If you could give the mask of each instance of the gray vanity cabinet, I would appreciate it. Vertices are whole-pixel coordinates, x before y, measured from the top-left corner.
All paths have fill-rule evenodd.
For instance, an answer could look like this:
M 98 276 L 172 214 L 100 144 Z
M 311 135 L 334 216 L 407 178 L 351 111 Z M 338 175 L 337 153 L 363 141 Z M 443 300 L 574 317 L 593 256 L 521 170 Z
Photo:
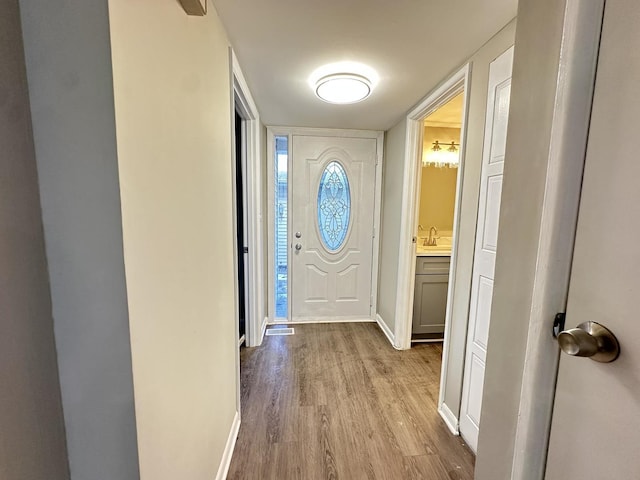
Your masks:
M 443 338 L 445 322 L 449 274 L 450 257 L 420 257 L 416 258 L 416 269 L 412 334 L 416 338 L 436 339 Z

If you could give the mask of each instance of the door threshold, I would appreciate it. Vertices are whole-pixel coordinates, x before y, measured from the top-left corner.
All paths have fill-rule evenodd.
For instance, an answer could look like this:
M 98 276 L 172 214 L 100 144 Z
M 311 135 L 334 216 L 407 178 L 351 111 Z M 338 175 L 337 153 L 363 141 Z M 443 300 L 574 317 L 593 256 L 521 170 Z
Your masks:
M 442 338 L 437 338 L 435 339 L 413 339 L 412 338 L 411 343 L 441 343 L 445 340 Z

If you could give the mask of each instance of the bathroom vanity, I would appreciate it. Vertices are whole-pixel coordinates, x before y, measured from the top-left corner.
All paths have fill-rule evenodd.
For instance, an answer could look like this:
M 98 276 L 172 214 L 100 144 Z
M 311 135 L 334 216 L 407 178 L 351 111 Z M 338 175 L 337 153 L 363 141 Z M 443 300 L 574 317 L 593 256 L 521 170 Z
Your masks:
M 416 340 L 435 340 L 442 339 L 444 334 L 450 263 L 450 250 L 439 249 L 417 248 L 415 281 L 412 338 Z

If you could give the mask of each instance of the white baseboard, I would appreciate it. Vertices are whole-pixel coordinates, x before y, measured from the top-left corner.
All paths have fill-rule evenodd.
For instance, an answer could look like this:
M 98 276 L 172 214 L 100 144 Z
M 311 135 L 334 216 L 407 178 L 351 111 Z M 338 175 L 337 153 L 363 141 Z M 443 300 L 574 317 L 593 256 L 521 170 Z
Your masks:
M 438 412 L 453 435 L 459 436 L 459 426 L 458 419 L 449 408 L 446 404 L 442 403 L 438 408 Z
M 285 319 L 272 322 L 269 322 L 269 325 L 291 325 L 314 324 L 341 323 L 373 323 L 377 321 L 370 318 L 342 318 L 344 317 L 328 318 L 323 317 L 321 318 L 311 318 L 302 320 L 294 321 L 290 321 Z
M 258 346 L 260 346 L 262 343 L 264 339 L 265 334 L 268 323 L 268 317 L 265 316 L 262 323 L 260 337 Z
M 395 336 L 394 334 L 383 319 L 379 314 L 376 314 L 376 321 L 380 328 L 388 339 L 391 344 L 394 348 L 394 349 L 399 350 L 395 344 Z
M 237 438 L 240 426 L 240 413 L 236 411 L 226 444 L 216 477 L 216 480 L 225 480 L 227 476 Z

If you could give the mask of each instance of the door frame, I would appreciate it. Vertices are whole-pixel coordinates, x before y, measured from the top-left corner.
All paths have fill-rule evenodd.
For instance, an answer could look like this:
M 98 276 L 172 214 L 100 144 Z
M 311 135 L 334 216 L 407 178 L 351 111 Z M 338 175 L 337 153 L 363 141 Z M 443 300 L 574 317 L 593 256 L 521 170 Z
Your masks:
M 438 410 L 452 433 L 458 435 L 458 422 L 454 415 L 444 402 L 444 394 L 447 381 L 448 360 L 451 355 L 460 355 L 464 359 L 464 352 L 450 352 L 452 330 L 451 325 L 455 277 L 458 257 L 459 229 L 461 210 L 461 202 L 464 185 L 464 172 L 471 72 L 471 64 L 467 63 L 432 92 L 407 115 L 407 130 L 404 167 L 404 185 L 408 186 L 403 191 L 402 201 L 398 271 L 397 297 L 395 312 L 396 323 L 394 336 L 395 340 L 394 347 L 401 350 L 411 348 L 412 317 L 414 296 L 416 255 L 414 239 L 418 223 L 418 197 L 420 193 L 422 144 L 424 130 L 423 121 L 428 116 L 459 93 L 464 92 L 460 139 L 460 161 L 458 170 L 454 211 L 453 234 L 445 324 L 440 390 L 438 402 Z M 466 336 L 466 330 L 462 332 Z
M 508 236 L 511 243 L 508 250 L 519 258 L 511 258 L 502 250 L 497 261 L 516 265 L 517 275 L 497 266 L 496 275 L 503 284 L 527 278 L 516 286 L 527 302 L 494 293 L 483 399 L 476 478 L 484 480 L 500 477 L 524 480 L 540 480 L 544 478 L 560 350 L 550 334 L 555 314 L 565 310 L 585 158 L 601 30 L 605 1 L 566 0 L 550 13 L 548 3 L 535 0 L 521 0 L 519 5 L 507 153 L 518 152 L 519 165 L 505 163 L 505 183 L 528 181 L 527 189 L 510 190 L 517 198 L 510 198 L 507 189 L 503 190 L 502 204 L 511 203 L 511 216 L 518 215 L 518 225 L 503 220 L 505 209 L 501 208 L 499 237 Z M 562 13 L 565 17 L 540 31 L 540 19 Z M 538 233 L 538 238 L 527 237 L 521 225 Z M 533 142 L 530 133 L 532 122 L 538 135 Z M 533 96 L 540 101 L 529 102 Z
M 268 242 L 269 252 L 275 252 L 275 225 L 274 192 L 276 187 L 274 171 L 275 141 L 275 136 L 288 136 L 288 172 L 292 172 L 293 160 L 291 153 L 291 136 L 296 135 L 318 136 L 344 138 L 367 138 L 376 140 L 376 154 L 375 187 L 372 266 L 372 277 L 370 318 L 364 321 L 375 321 L 377 313 L 378 280 L 380 241 L 382 174 L 384 151 L 384 132 L 379 131 L 296 127 L 267 126 L 267 170 Z M 291 309 L 291 296 L 287 296 L 287 312 L 288 318 L 278 320 L 275 316 L 275 277 L 273 273 L 275 269 L 275 262 L 272 253 L 268 258 L 268 324 L 275 324 L 295 323 L 290 319 Z M 287 216 L 287 233 L 291 232 L 291 214 Z M 331 323 L 330 319 L 317 322 L 308 321 L 296 323 Z M 288 204 L 291 205 L 292 190 L 288 187 Z M 288 281 L 290 281 L 291 268 L 288 260 Z M 334 320 L 338 322 L 350 322 L 350 320 Z
M 263 184 L 260 149 L 261 139 L 260 116 L 234 52 L 230 49 L 231 64 L 232 106 L 232 117 L 236 108 L 243 120 L 243 131 L 245 140 L 243 156 L 245 168 L 246 201 L 244 211 L 247 227 L 248 251 L 246 285 L 249 289 L 245 296 L 247 306 L 245 314 L 246 331 L 245 336 L 247 347 L 253 347 L 261 345 L 266 327 L 266 319 L 264 309 L 264 289 L 262 283 L 264 275 L 264 246 L 262 240 L 262 188 Z M 232 149 L 234 179 L 235 183 L 235 142 Z M 238 255 L 243 254 L 234 250 L 234 260 L 236 267 L 238 262 Z M 235 138 L 235 121 L 232 121 L 232 137 Z M 234 209 L 236 191 L 234 185 Z M 234 220 L 234 232 L 237 227 Z M 235 288 L 242 288 L 237 284 Z

